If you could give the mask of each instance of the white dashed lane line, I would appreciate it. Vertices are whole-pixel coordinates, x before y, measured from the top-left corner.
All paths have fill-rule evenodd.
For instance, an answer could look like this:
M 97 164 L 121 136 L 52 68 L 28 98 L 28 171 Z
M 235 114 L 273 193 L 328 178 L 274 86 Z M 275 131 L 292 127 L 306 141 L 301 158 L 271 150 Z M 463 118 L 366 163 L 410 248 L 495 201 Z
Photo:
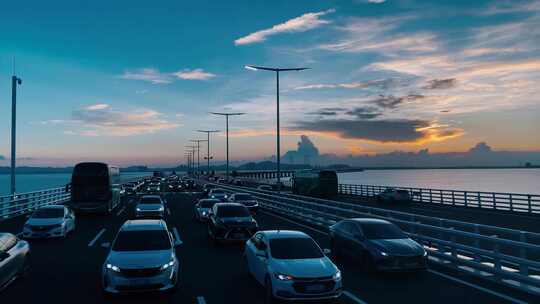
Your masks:
M 198 296 L 197 299 L 197 303 L 200 304 L 206 304 L 205 298 L 201 296 Z
M 105 228 L 102 228 L 95 237 L 95 238 L 91 240 L 88 244 L 88 247 L 92 247 L 95 243 L 103 234 L 106 230 Z
M 173 232 L 175 239 L 175 244 L 177 245 L 181 245 L 183 243 L 181 239 L 180 238 L 178 231 L 176 227 L 173 228 Z
M 170 216 L 171 214 L 171 212 L 169 208 L 166 209 L 168 215 Z

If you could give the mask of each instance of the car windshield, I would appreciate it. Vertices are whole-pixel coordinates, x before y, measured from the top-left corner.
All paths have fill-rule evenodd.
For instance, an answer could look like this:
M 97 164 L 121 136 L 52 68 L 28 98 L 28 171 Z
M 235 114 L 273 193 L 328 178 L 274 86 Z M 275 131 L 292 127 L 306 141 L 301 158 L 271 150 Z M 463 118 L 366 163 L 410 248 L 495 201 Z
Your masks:
M 212 200 L 201 200 L 200 203 L 200 208 L 212 208 L 215 203 L 219 202 L 220 201 Z
M 225 191 L 221 189 L 213 189 L 211 193 L 214 194 L 225 194 Z
M 115 251 L 142 251 L 165 250 L 171 249 L 171 243 L 168 235 L 165 230 L 136 230 L 134 231 L 120 231 L 117 237 L 112 248 Z
M 253 197 L 251 195 L 247 194 L 238 194 L 236 195 L 235 196 L 235 200 L 253 200 Z
M 140 202 L 140 204 L 160 204 L 162 203 L 160 198 L 154 197 L 143 197 Z
M 387 223 L 371 223 L 367 224 L 362 224 L 362 228 L 364 235 L 367 239 L 403 239 L 408 237 L 402 232 L 400 228 L 393 224 Z
M 278 238 L 269 240 L 270 250 L 271 254 L 273 258 L 280 259 L 311 259 L 322 258 L 324 255 L 318 245 L 311 238 L 304 237 L 300 238 Z
M 248 217 L 251 215 L 250 214 L 246 207 L 242 206 L 223 206 L 218 208 L 217 212 L 217 216 L 222 217 Z
M 44 209 L 40 209 L 34 212 L 32 216 L 32 218 L 60 218 L 64 216 L 64 211 L 63 209 L 55 208 L 48 208 Z

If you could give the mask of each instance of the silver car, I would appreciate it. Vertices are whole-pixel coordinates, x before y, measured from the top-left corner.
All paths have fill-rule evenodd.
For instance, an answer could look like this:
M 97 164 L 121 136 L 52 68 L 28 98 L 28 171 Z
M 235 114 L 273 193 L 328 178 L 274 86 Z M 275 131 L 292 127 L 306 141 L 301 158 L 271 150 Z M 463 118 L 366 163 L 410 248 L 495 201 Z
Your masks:
M 29 218 L 24 225 L 22 234 L 24 238 L 39 238 L 62 237 L 66 237 L 71 232 L 75 230 L 75 215 L 71 209 L 61 205 L 51 205 L 42 207 L 35 211 Z
M 131 220 L 124 223 L 120 229 L 112 245 L 102 269 L 102 282 L 103 290 L 108 293 L 123 293 L 147 291 L 163 291 L 175 288 L 178 282 L 179 262 L 176 256 L 174 239 L 163 220 Z M 109 247 L 109 243 L 103 243 L 102 247 Z
M 221 201 L 217 199 L 201 199 L 194 205 L 195 211 L 194 209 L 195 219 L 196 219 L 200 221 L 206 221 L 209 219 L 212 207 L 217 203 L 220 203 Z
M 135 211 L 135 218 L 164 218 L 165 210 L 165 203 L 159 195 L 144 195 L 136 206 Z
M 18 239 L 15 235 L 8 233 L 0 233 L 0 291 L 12 282 L 18 277 L 24 274 L 29 269 L 30 263 L 30 248 L 28 242 Z

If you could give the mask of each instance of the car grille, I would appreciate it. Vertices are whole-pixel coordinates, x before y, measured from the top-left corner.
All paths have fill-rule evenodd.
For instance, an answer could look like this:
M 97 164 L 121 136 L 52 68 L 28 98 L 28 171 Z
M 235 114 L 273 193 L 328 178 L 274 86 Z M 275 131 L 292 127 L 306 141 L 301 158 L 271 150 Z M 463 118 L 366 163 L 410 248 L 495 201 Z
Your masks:
M 292 285 L 295 291 L 299 293 L 306 293 L 310 294 L 325 293 L 329 292 L 333 290 L 335 286 L 335 282 L 330 275 L 329 277 L 307 278 L 294 278 L 294 281 Z
M 32 231 L 37 231 L 39 232 L 48 231 L 58 226 L 56 225 L 41 225 L 39 226 L 31 226 Z
M 124 276 L 129 277 L 148 277 L 157 275 L 161 271 L 161 267 L 155 267 L 153 268 L 132 269 L 128 269 L 122 268 L 120 271 Z
M 116 286 L 116 289 L 119 291 L 131 291 L 150 290 L 156 290 L 164 287 L 164 285 L 162 284 L 147 284 L 145 285 L 120 285 Z

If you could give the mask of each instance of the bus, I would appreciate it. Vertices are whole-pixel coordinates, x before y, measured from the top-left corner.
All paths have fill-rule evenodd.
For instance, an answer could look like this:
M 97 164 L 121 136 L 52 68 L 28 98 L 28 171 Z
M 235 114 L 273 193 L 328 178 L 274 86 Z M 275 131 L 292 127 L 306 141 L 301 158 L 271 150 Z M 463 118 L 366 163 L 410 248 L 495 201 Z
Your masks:
M 110 214 L 121 202 L 120 194 L 121 185 L 119 167 L 97 162 L 84 162 L 76 165 L 73 170 L 71 182 L 71 198 L 70 207 L 79 212 L 98 213 L 103 213 Z
M 292 179 L 292 190 L 294 194 L 318 197 L 331 197 L 338 194 L 338 180 L 336 171 L 328 170 L 304 170 L 295 172 L 294 176 Z

